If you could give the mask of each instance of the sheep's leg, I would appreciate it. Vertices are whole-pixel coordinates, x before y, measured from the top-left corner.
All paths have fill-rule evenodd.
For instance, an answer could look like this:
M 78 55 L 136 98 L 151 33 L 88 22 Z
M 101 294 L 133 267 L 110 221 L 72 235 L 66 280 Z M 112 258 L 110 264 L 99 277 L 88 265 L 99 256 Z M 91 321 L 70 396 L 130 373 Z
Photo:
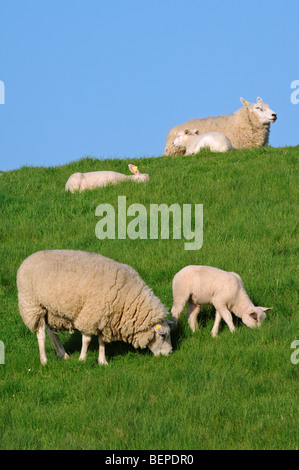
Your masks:
M 99 345 L 99 352 L 98 363 L 104 365 L 108 365 L 108 363 L 105 356 L 105 344 L 102 338 L 102 336 L 100 333 L 98 337 Z
M 218 311 L 221 317 L 227 324 L 229 328 L 232 333 L 235 331 L 235 326 L 234 326 L 231 312 L 228 310 L 226 306 L 222 306 L 219 308 L 215 305 L 216 310 Z
M 87 352 L 88 347 L 91 341 L 91 336 L 83 334 L 82 335 L 82 346 L 80 355 L 79 360 L 80 361 L 84 361 L 86 360 Z
M 200 305 L 196 304 L 193 303 L 189 301 L 188 303 L 188 307 L 187 316 L 189 325 L 192 331 L 195 332 L 198 328 L 197 317 L 200 311 Z
M 40 360 L 42 365 L 44 365 L 47 363 L 46 350 L 46 327 L 45 320 L 46 319 L 42 318 L 39 323 L 36 334 L 37 334 L 37 337 L 40 355 Z
M 222 318 L 219 312 L 216 310 L 215 322 L 214 323 L 213 327 L 211 331 L 211 335 L 212 337 L 216 337 L 218 335 L 219 327 L 220 323 Z
M 57 354 L 58 358 L 62 359 L 67 359 L 70 357 L 69 356 L 66 352 L 63 345 L 62 344 L 57 333 L 50 328 L 49 325 L 46 325 L 46 330 L 51 341 L 54 347 Z

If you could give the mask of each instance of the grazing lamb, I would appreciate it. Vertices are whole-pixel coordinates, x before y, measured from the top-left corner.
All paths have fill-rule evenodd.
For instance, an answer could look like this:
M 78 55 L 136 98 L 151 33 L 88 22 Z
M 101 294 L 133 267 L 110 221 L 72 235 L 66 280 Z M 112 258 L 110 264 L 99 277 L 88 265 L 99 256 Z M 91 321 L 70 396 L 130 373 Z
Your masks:
M 110 183 L 111 184 L 115 184 L 119 182 L 127 180 L 131 180 L 137 182 L 145 181 L 149 179 L 149 176 L 146 174 L 141 174 L 138 169 L 136 165 L 128 164 L 129 168 L 133 175 L 124 175 L 124 174 L 112 171 L 97 171 L 93 172 L 83 173 L 78 172 L 71 175 L 66 183 L 65 190 L 74 193 L 77 189 L 77 191 L 81 192 L 86 189 L 92 189 L 105 186 Z
M 180 131 L 174 141 L 174 146 L 176 147 L 185 148 L 185 155 L 195 154 L 199 152 L 203 148 L 209 148 L 213 152 L 225 152 L 233 149 L 230 141 L 224 134 L 217 132 L 212 132 L 200 135 L 198 135 L 198 131 L 195 129 L 193 130 L 185 129 L 185 131 Z
M 217 336 L 220 322 L 222 318 L 227 324 L 231 332 L 235 331 L 231 313 L 232 311 L 237 317 L 241 318 L 244 324 L 251 328 L 259 326 L 266 316 L 265 311 L 269 310 L 269 308 L 254 306 L 245 290 L 241 277 L 237 274 L 233 272 L 227 272 L 214 267 L 190 265 L 185 267 L 176 274 L 173 279 L 173 296 L 172 319 L 175 325 L 187 301 L 188 303 L 188 310 L 187 315 L 190 328 L 194 332 L 197 326 L 197 316 L 199 313 L 201 304 L 213 304 L 216 310 L 216 316 L 214 325 L 211 334 L 213 337 Z
M 268 145 L 270 129 L 270 123 L 276 122 L 277 114 L 269 108 L 268 104 L 262 102 L 262 99 L 258 97 L 256 103 L 250 103 L 242 98 L 239 98 L 244 106 L 232 114 L 191 120 L 186 122 L 171 129 L 168 133 L 164 153 L 164 155 L 174 156 L 182 153 L 182 151 L 174 146 L 174 141 L 179 131 L 187 129 L 193 128 L 198 130 L 199 135 L 209 132 L 221 132 L 230 139 L 233 149 L 250 148 Z
M 167 355 L 172 351 L 166 308 L 131 266 L 122 264 L 98 254 L 71 250 L 47 250 L 34 253 L 24 260 L 17 273 L 18 298 L 20 314 L 26 326 L 32 331 L 36 331 L 39 346 L 41 363 L 46 365 L 45 332 L 47 331 L 59 358 L 68 357 L 57 335 L 57 330 L 78 329 L 83 335 L 80 360 L 84 360 L 92 335 L 97 335 L 99 340 L 99 364 L 107 364 L 105 356 L 105 343 L 120 341 L 131 343 L 135 347 L 148 348 L 156 355 Z

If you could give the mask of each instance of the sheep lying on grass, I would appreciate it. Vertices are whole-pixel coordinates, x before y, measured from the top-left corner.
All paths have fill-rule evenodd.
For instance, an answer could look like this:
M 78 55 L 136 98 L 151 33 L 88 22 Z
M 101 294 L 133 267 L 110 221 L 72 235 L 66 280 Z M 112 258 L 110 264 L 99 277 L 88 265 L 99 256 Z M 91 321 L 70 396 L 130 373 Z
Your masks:
M 86 189 L 92 189 L 105 186 L 108 184 L 115 184 L 122 181 L 129 180 L 137 182 L 145 181 L 149 179 L 149 176 L 146 174 L 141 174 L 136 166 L 129 164 L 129 168 L 133 175 L 127 175 L 120 173 L 112 171 L 97 171 L 93 172 L 83 173 L 78 172 L 71 175 L 66 183 L 65 190 L 72 192 L 77 191 L 81 192 Z
M 185 148 L 185 155 L 195 154 L 199 152 L 203 148 L 209 148 L 213 152 L 225 152 L 233 149 L 230 141 L 224 134 L 217 132 L 212 132 L 200 135 L 198 135 L 198 131 L 195 129 L 193 130 L 185 129 L 185 131 L 180 131 L 174 141 L 174 146 L 176 147 Z
M 39 346 L 41 363 L 46 365 L 45 336 L 47 331 L 59 357 L 66 358 L 68 357 L 56 333 L 57 330 L 70 329 L 78 329 L 83 335 L 80 360 L 84 360 L 92 335 L 97 335 L 99 340 L 99 364 L 107 364 L 105 356 L 105 343 L 120 341 L 131 343 L 135 347 L 148 348 L 156 355 L 167 355 L 172 351 L 166 308 L 131 266 L 122 264 L 98 254 L 71 250 L 51 250 L 37 252 L 29 256 L 21 265 L 17 274 L 18 297 L 20 314 L 26 326 L 32 331 L 36 331 Z
M 269 308 L 254 306 L 245 290 L 241 277 L 237 274 L 233 272 L 227 272 L 214 267 L 189 265 L 185 267 L 176 274 L 173 279 L 173 296 L 172 319 L 176 325 L 179 317 L 187 301 L 188 303 L 188 309 L 187 316 L 190 327 L 193 332 L 197 329 L 197 317 L 200 311 L 200 305 L 213 304 L 216 310 L 216 316 L 214 325 L 211 334 L 213 337 L 217 336 L 221 319 L 227 323 L 231 332 L 235 331 L 231 313 L 232 312 L 243 321 L 245 325 L 251 328 L 259 326 L 266 316 L 265 311 L 269 310 Z
M 232 114 L 215 117 L 210 117 L 190 120 L 171 129 L 168 133 L 165 146 L 164 155 L 174 156 L 182 153 L 182 151 L 174 146 L 174 141 L 179 131 L 183 131 L 186 129 L 196 129 L 199 135 L 210 132 L 218 132 L 222 133 L 230 139 L 233 149 L 250 148 L 268 145 L 270 129 L 270 124 L 276 121 L 277 117 L 276 113 L 270 109 L 268 104 L 262 102 L 262 99 L 258 97 L 256 103 L 250 103 L 242 98 L 239 98 L 244 106 Z

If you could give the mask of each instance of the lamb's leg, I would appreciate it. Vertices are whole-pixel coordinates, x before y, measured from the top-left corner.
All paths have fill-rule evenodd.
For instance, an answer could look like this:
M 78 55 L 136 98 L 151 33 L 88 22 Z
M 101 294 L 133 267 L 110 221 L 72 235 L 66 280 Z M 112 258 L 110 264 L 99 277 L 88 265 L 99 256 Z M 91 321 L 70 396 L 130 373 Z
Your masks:
M 47 363 L 46 350 L 46 327 L 45 320 L 46 319 L 42 318 L 39 323 L 36 334 L 37 334 L 37 337 L 40 355 L 40 360 L 42 365 L 44 365 Z
M 83 334 L 82 335 L 82 346 L 80 355 L 79 360 L 80 361 L 84 361 L 86 360 L 87 352 L 88 347 L 91 341 L 91 336 Z
M 187 316 L 189 325 L 192 331 L 195 332 L 198 328 L 197 317 L 200 311 L 200 305 L 196 304 L 193 303 L 189 301 L 188 303 L 188 307 Z
M 70 357 L 69 356 L 66 352 L 63 345 L 62 344 L 57 333 L 50 328 L 49 325 L 46 325 L 46 330 L 51 341 L 56 351 L 58 358 L 62 359 L 67 359 Z
M 100 333 L 98 337 L 99 345 L 99 352 L 98 363 L 104 365 L 108 365 L 108 363 L 105 356 L 105 344 L 102 338 L 102 336 Z
M 174 301 L 173 306 L 171 310 L 171 319 L 173 322 L 173 327 L 177 327 L 178 320 L 182 312 L 189 297 L 189 293 L 186 295 L 182 293 L 177 293 L 175 294 L 174 295 Z
M 216 309 L 219 313 L 221 317 L 227 324 L 229 328 L 232 333 L 235 331 L 235 326 L 234 326 L 231 312 L 228 310 L 226 306 L 218 306 L 214 305 Z
M 215 322 L 214 323 L 213 327 L 211 331 L 211 335 L 212 337 L 216 337 L 218 335 L 219 327 L 221 320 L 222 319 L 220 313 L 216 310 Z

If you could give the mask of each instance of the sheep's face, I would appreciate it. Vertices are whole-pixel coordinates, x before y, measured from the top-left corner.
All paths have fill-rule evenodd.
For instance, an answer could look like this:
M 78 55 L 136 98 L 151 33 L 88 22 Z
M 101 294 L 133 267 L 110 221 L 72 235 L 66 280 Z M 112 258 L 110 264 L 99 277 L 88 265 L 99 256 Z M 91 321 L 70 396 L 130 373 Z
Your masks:
M 263 103 L 262 99 L 258 97 L 256 103 L 250 103 L 241 98 L 241 101 L 243 104 L 249 111 L 251 113 L 256 117 L 261 124 L 267 124 L 275 122 L 277 118 L 277 114 L 271 109 L 270 108 L 268 104 L 264 103 Z
M 177 147 L 181 147 L 186 148 L 191 137 L 198 134 L 198 132 L 195 128 L 194 130 L 184 129 L 186 130 L 182 131 L 179 132 L 174 140 L 173 145 Z
M 247 326 L 251 328 L 259 327 L 266 317 L 265 311 L 270 309 L 271 308 L 261 307 L 254 307 L 250 312 L 243 315 L 242 318 L 243 323 Z
M 155 335 L 154 339 L 148 344 L 148 348 L 152 351 L 155 356 L 162 355 L 168 355 L 172 350 L 171 340 L 170 335 L 170 328 L 166 321 L 161 324 L 154 325 Z
M 149 178 L 148 174 L 136 174 L 135 176 L 137 181 L 145 181 L 149 179 Z

